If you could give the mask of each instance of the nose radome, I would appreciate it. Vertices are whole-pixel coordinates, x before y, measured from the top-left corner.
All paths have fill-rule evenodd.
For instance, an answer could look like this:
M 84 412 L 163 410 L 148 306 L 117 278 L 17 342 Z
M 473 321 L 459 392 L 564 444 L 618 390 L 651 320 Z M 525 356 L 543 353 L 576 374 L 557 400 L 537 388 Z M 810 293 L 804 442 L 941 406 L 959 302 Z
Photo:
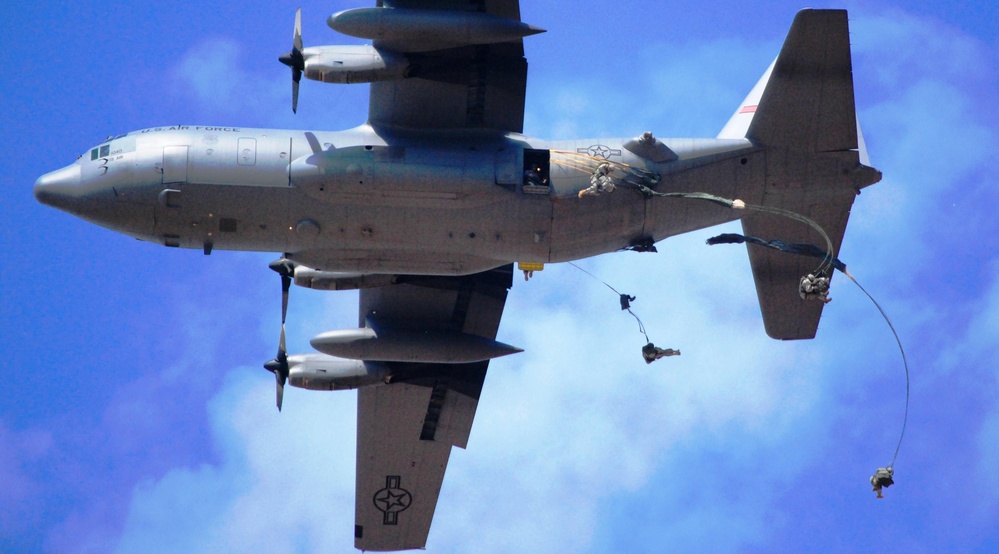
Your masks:
M 77 163 L 46 174 L 37 179 L 34 188 L 35 198 L 41 203 L 61 209 L 65 209 L 74 199 L 78 197 L 81 180 L 81 168 Z

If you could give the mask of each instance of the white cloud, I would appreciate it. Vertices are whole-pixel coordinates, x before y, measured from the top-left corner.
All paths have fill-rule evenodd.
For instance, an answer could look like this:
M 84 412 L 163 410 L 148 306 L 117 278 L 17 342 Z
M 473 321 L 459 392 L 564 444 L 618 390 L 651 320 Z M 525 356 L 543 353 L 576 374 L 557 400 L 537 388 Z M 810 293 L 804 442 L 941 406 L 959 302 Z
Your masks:
M 190 94 L 203 109 L 215 113 L 227 113 L 245 106 L 252 98 L 259 95 L 259 91 L 270 89 L 272 94 L 277 94 L 273 83 L 267 86 L 258 79 L 254 79 L 240 67 L 240 55 L 241 49 L 238 43 L 230 39 L 216 38 L 204 41 L 187 51 L 171 72 L 172 78 L 181 92 Z M 254 94 L 245 94 L 249 90 L 253 90 Z
M 851 45 L 855 54 L 870 56 L 878 62 L 871 77 L 888 90 L 910 87 L 918 75 L 930 75 L 942 82 L 974 85 L 982 75 L 995 75 L 995 67 L 989 63 L 989 57 L 981 55 L 988 46 L 960 29 L 949 26 L 938 20 L 927 18 L 899 8 L 889 8 L 876 11 L 868 9 L 855 10 L 851 14 Z M 871 83 L 864 83 L 863 87 L 868 88 Z
M 163 474 L 150 475 L 133 489 L 128 514 L 116 546 L 118 552 L 239 552 L 348 551 L 352 544 L 356 402 L 354 393 L 326 394 L 287 388 L 283 413 L 274 408 L 274 378 L 258 366 L 228 370 L 209 406 L 210 441 L 216 453 L 197 465 L 176 467 Z M 218 375 L 206 368 L 229 363 L 218 355 L 222 345 L 233 340 L 230 325 L 220 325 L 219 314 L 244 331 L 257 320 L 256 332 L 240 338 L 240 342 L 261 345 L 269 352 L 276 348 L 280 300 L 278 281 L 266 268 L 266 256 L 237 254 L 225 266 L 209 269 L 197 281 L 201 283 L 237 282 L 235 275 L 246 276 L 249 263 L 263 272 L 257 281 L 212 297 L 210 314 L 205 315 L 203 303 L 184 296 L 186 289 L 176 291 L 176 309 L 186 324 L 184 353 L 172 367 L 143 384 L 136 382 L 128 402 L 120 395 L 113 420 L 121 419 L 121 404 L 149 405 L 149 396 L 191 378 L 218 381 Z M 327 294 L 295 288 L 291 292 L 288 327 L 290 351 L 308 351 L 307 341 L 313 335 L 332 326 L 350 326 L 356 322 L 356 293 Z M 165 419 L 177 406 L 168 404 L 164 405 Z M 206 371 L 214 375 L 211 379 L 193 374 Z
M 43 484 L 32 467 L 51 454 L 55 446 L 51 433 L 40 429 L 12 430 L 0 419 L 0 537 L 14 538 L 28 531 L 34 526 L 39 524 L 39 507 L 29 500 L 42 491 Z
M 983 398 L 988 399 L 984 416 L 977 428 L 976 452 L 978 459 L 976 466 L 977 478 L 982 484 L 981 504 L 992 514 L 999 506 L 999 476 L 995 473 L 999 463 L 999 402 L 994 401 L 999 390 L 999 371 L 994 363 L 999 353 L 999 336 L 996 332 L 999 327 L 999 267 L 994 259 L 989 265 L 991 277 L 975 307 L 975 312 L 963 336 L 940 357 L 949 359 L 947 378 L 973 382 L 974 390 L 969 391 L 968 402 L 976 402 Z
M 231 370 L 220 393 L 211 403 L 212 437 L 220 451 L 220 462 L 191 468 L 176 468 L 159 479 L 148 480 L 135 488 L 129 513 L 117 552 L 244 552 L 345 551 L 352 547 L 355 404 L 353 395 L 287 394 L 284 412 L 279 414 L 273 407 L 273 382 L 262 378 L 254 368 Z

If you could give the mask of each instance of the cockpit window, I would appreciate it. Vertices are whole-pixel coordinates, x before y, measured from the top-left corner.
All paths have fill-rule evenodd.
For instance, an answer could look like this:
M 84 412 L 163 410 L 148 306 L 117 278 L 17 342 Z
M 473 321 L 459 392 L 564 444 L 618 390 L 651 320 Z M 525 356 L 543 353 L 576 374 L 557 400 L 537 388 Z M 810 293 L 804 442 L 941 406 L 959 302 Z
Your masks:
M 90 160 L 96 160 L 99 158 L 108 156 L 110 151 L 110 144 L 106 144 L 99 147 L 92 149 L 90 153 Z

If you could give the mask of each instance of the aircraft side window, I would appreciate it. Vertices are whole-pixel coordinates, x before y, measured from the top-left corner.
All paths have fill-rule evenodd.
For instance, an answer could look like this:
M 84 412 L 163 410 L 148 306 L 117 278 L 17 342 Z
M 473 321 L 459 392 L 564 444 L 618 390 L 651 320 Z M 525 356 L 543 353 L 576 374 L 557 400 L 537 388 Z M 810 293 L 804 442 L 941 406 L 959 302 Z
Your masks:
M 91 150 L 90 154 L 90 158 L 93 162 L 93 160 L 97 160 L 99 157 L 99 148 L 95 148 Z
M 107 157 L 109 154 L 110 150 L 110 146 L 111 145 L 107 144 L 100 147 L 100 157 Z

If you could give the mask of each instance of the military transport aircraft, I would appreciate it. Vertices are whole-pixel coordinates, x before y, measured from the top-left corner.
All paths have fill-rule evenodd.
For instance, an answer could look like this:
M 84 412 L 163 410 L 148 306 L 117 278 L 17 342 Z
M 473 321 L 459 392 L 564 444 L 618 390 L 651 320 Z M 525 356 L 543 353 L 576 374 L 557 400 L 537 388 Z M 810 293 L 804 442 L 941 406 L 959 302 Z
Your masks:
M 282 252 L 272 267 L 282 276 L 282 330 L 277 357 L 265 365 L 276 377 L 279 410 L 285 383 L 312 390 L 358 389 L 355 547 L 366 551 L 424 548 L 452 446 L 465 447 L 490 359 L 520 351 L 495 339 L 516 262 L 525 271 L 623 249 L 648 250 L 667 237 L 742 218 L 745 234 L 793 243 L 821 243 L 819 232 L 805 224 L 761 211 L 734 210 L 740 202 L 705 202 L 708 195 L 802 215 L 826 232 L 828 249 L 839 250 L 855 195 L 881 178 L 869 165 L 856 120 L 847 14 L 840 10 L 803 10 L 796 16 L 781 52 L 715 139 L 659 139 L 648 133 L 625 139 L 542 140 L 522 134 L 527 70 L 522 38 L 544 31 L 522 22 L 517 0 L 378 0 L 377 7 L 347 10 L 328 17 L 328 25 L 341 33 L 372 40 L 368 45 L 303 47 L 298 13 L 290 52 L 279 58 L 293 72 L 292 109 L 297 107 L 300 77 L 331 83 L 371 83 L 367 123 L 340 133 L 198 125 L 148 128 L 107 139 L 66 167 L 40 177 L 33 190 L 39 201 L 115 231 L 169 247 Z M 815 260 L 749 245 L 749 254 L 767 334 L 778 339 L 813 338 L 824 303 L 801 300 L 798 285 Z M 287 355 L 283 335 L 290 283 L 321 290 L 360 289 L 358 328 L 324 333 L 311 340 L 318 353 Z

